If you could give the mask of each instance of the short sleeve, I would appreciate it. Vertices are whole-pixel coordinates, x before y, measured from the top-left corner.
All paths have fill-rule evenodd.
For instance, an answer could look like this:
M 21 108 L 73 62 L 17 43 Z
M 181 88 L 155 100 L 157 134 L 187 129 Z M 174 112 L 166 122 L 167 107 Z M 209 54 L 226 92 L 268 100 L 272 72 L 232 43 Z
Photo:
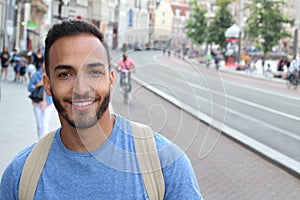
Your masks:
M 184 153 L 180 158 L 170 165 L 163 168 L 166 189 L 165 196 L 165 200 L 180 199 L 199 200 L 203 199 L 202 198 L 200 191 L 195 174 L 194 173 L 192 166 L 188 158 Z

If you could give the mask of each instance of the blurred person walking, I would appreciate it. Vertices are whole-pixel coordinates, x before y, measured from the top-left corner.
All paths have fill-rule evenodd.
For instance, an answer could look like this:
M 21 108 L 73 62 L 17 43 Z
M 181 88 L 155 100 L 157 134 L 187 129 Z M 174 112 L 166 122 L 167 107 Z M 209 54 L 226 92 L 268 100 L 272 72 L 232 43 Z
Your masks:
M 53 110 L 53 104 L 52 97 L 48 96 L 44 91 L 43 101 L 36 102 L 32 101 L 34 113 L 35 115 L 37 127 L 37 133 L 38 139 L 39 139 L 46 134 L 49 130 L 49 125 L 51 114 Z M 44 65 L 42 62 L 41 65 L 36 65 L 41 67 L 37 68 L 35 73 L 34 73 L 29 81 L 28 87 L 28 91 L 31 92 L 35 89 L 40 87 L 44 87 L 43 84 L 43 75 L 45 74 Z
M 208 51 L 206 55 L 206 66 L 208 69 L 210 65 L 213 58 L 211 52 Z
M 19 80 L 21 83 L 25 83 L 27 82 L 26 71 L 27 71 L 28 61 L 26 56 L 22 55 L 19 62 Z
M 35 73 L 36 69 L 34 62 L 34 59 L 33 54 L 30 50 L 27 54 L 28 58 L 27 57 L 28 61 L 27 71 L 26 69 L 27 73 L 27 75 L 29 79 L 29 81 L 34 73 Z
M 211 54 L 213 58 L 215 64 L 215 68 L 218 72 L 219 68 L 219 58 L 218 54 L 214 51 L 211 51 Z
M 38 48 L 37 52 L 33 54 L 34 62 L 36 66 L 36 68 L 40 68 L 43 62 L 44 62 L 44 58 L 42 50 L 42 48 Z
M 2 80 L 2 76 L 4 73 L 4 80 L 7 81 L 8 79 L 8 69 L 9 65 L 10 57 L 7 47 L 4 47 L 3 50 L 0 55 L 1 61 L 1 67 L 0 80 Z
M 13 54 L 10 59 L 10 62 L 13 63 L 13 67 L 15 74 L 14 82 L 18 82 L 20 79 L 20 69 L 21 65 L 20 64 L 22 63 L 20 63 L 22 55 L 20 54 L 19 49 L 18 47 L 17 47 L 13 49 Z

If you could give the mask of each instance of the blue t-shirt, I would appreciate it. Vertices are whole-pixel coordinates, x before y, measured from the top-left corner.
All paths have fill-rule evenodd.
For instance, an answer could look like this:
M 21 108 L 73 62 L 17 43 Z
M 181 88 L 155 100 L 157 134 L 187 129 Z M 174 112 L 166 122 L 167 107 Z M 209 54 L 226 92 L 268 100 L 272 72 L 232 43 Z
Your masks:
M 100 146 L 96 150 L 89 152 L 75 152 L 66 148 L 62 142 L 60 136 L 60 129 L 57 130 L 45 165 L 38 184 L 34 199 L 44 200 L 47 199 L 70 199 L 74 200 L 99 199 L 116 199 L 129 200 L 148 199 L 147 193 L 145 189 L 142 177 L 138 170 L 138 166 L 135 154 L 135 150 L 130 123 L 121 116 L 116 116 L 116 121 L 112 132 L 108 139 Z M 171 200 L 178 199 L 186 199 L 191 200 L 202 199 L 196 179 L 190 162 L 185 153 L 160 134 L 155 133 L 155 139 L 159 157 L 161 162 L 165 184 L 165 199 Z M 19 153 L 13 160 L 6 169 L 2 177 L 0 191 L 0 200 L 14 199 L 18 200 L 18 189 L 21 172 L 25 161 L 31 150 L 34 145 L 31 145 Z

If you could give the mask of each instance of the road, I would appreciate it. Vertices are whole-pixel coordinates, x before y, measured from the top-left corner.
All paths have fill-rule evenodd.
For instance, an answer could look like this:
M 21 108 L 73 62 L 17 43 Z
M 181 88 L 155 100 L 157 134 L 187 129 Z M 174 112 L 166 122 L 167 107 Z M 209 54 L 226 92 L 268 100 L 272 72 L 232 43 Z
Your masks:
M 227 73 L 219 73 L 212 69 L 208 69 L 202 66 L 172 57 L 162 56 L 161 52 L 150 52 L 144 51 L 143 53 L 137 52 L 131 53 L 131 57 L 135 58 L 137 65 L 137 69 L 134 75 L 136 80 L 142 84 L 154 88 L 169 99 L 175 104 L 180 107 L 216 128 L 226 132 L 225 129 L 230 129 L 228 132 L 238 133 L 232 137 L 245 138 L 246 145 L 254 145 L 250 148 L 257 148 L 273 160 L 276 159 L 285 162 L 280 164 L 293 163 L 293 170 L 300 174 L 300 93 L 296 90 L 289 90 L 283 83 L 269 82 L 262 80 L 255 80 Z
M 245 147 L 234 140 L 230 139 L 218 130 L 202 122 L 189 113 L 184 111 L 177 106 L 164 99 L 159 95 L 145 89 L 146 86 L 152 85 L 156 86 L 157 83 L 150 83 L 143 85 L 133 82 L 133 103 L 129 105 L 123 105 L 122 94 L 119 90 L 118 78 L 120 74 L 116 74 L 116 86 L 112 96 L 112 104 L 115 112 L 120 114 L 132 120 L 148 124 L 155 130 L 166 136 L 172 141 L 185 150 L 191 161 L 203 195 L 207 200 L 241 199 L 256 200 L 282 199 L 282 198 L 291 200 L 297 199 L 300 192 L 300 183 L 299 179 L 291 175 L 281 168 Z M 135 78 L 138 76 L 139 69 L 136 69 Z

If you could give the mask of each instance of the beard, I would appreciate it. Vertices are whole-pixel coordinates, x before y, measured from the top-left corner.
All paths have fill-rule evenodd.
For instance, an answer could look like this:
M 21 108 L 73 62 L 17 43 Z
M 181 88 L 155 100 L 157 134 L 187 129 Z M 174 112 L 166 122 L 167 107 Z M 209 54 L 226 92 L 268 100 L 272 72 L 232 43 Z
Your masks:
M 91 127 L 95 125 L 100 120 L 104 113 L 107 109 L 109 105 L 110 99 L 110 92 L 107 92 L 107 93 L 102 100 L 101 105 L 98 107 L 95 106 L 95 109 L 93 113 L 87 113 L 84 111 L 76 111 L 72 109 L 72 113 L 68 113 L 56 96 L 53 92 L 52 90 L 51 90 L 53 102 L 55 107 L 60 115 L 67 121 L 69 125 L 75 128 L 82 129 L 90 128 Z M 70 117 L 69 114 L 73 116 L 73 118 Z

